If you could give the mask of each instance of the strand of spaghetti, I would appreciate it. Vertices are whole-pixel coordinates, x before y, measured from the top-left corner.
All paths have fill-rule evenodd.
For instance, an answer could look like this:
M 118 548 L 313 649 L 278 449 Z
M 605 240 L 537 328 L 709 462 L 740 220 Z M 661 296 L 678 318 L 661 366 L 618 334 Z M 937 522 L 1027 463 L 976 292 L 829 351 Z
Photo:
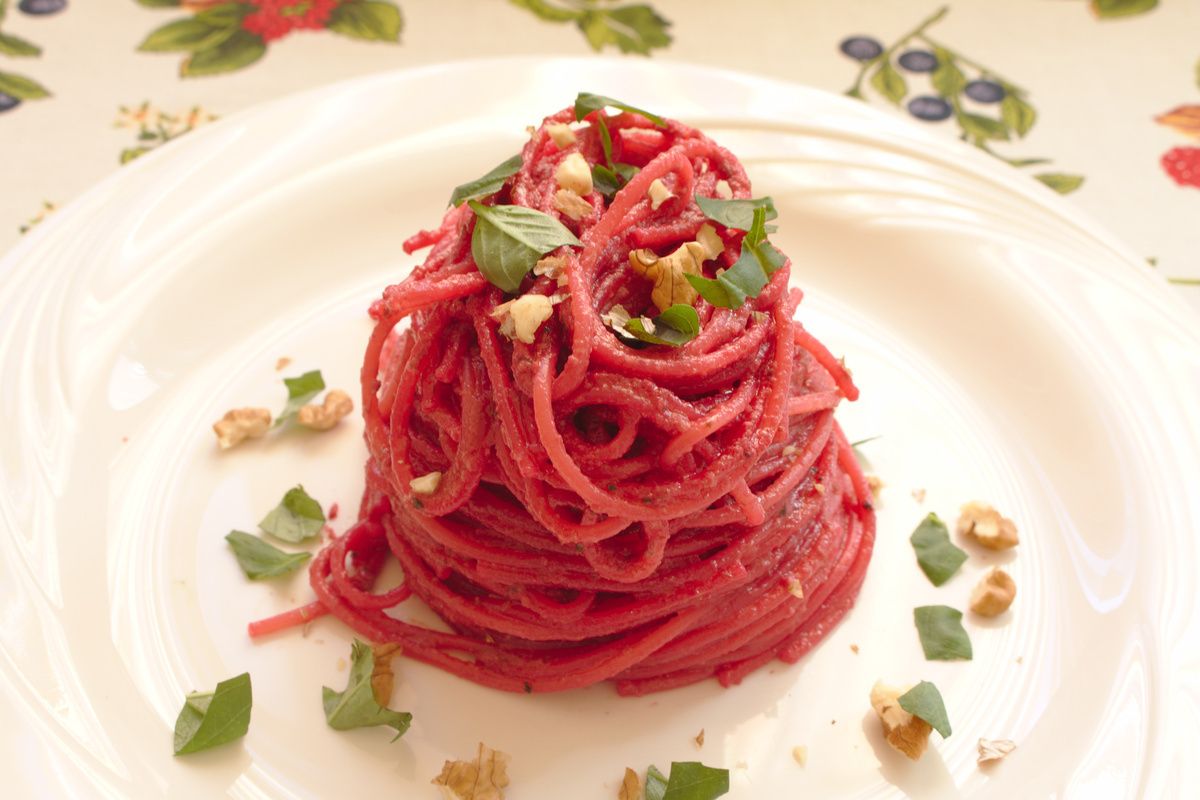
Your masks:
M 303 625 L 326 614 L 329 610 L 323 602 L 318 600 L 304 606 L 298 607 L 264 619 L 252 621 L 248 625 L 248 633 L 251 638 L 257 638 L 294 627 Z

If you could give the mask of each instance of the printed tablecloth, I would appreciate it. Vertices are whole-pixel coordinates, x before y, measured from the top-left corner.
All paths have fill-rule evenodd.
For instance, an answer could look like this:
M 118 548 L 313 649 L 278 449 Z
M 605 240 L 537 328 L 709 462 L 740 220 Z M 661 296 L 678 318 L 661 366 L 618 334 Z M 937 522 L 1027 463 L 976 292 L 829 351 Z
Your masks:
M 769 76 L 845 93 L 974 144 L 1068 197 L 1154 265 L 1197 310 L 1200 305 L 1200 30 L 1200 3 L 1193 0 L 959 0 L 945 5 L 917 0 L 653 0 L 647 3 L 586 0 L 0 0 L 0 255 L 12 249 L 24 234 L 124 164 L 213 120 L 279 96 L 361 75 L 471 58 L 508 55 L 559 55 L 692 62 Z

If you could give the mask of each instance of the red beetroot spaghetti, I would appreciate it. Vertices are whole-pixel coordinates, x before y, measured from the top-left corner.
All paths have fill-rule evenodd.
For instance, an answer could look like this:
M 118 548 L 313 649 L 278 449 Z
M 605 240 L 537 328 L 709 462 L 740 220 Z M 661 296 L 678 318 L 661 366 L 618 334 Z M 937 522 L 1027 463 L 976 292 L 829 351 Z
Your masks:
M 613 680 L 622 694 L 644 694 L 714 677 L 727 687 L 776 657 L 793 663 L 824 637 L 852 605 L 863 580 L 875 537 L 871 494 L 833 414 L 838 401 L 858 396 L 845 368 L 793 318 L 802 293 L 789 287 L 790 263 L 785 259 L 739 307 L 717 307 L 676 279 L 676 297 L 690 298 L 699 332 L 676 347 L 637 339 L 661 308 L 647 264 L 690 248 L 698 285 L 734 268 L 749 232 L 720 222 L 699 206 L 705 198 L 750 200 L 750 184 L 737 158 L 696 130 L 607 100 L 577 120 L 574 107 L 545 118 L 510 169 L 475 203 L 451 208 L 438 229 L 413 236 L 405 250 L 432 247 L 425 261 L 371 307 L 376 324 L 361 371 L 368 458 L 359 521 L 317 555 L 310 568 L 316 603 L 250 626 L 256 636 L 330 612 L 374 642 L 398 642 L 405 654 L 481 684 L 510 691 L 558 691 Z M 482 213 L 512 205 L 535 210 L 564 225 L 580 243 L 556 247 L 507 294 L 482 274 L 471 244 Z M 414 594 L 443 617 L 453 634 L 408 624 L 388 612 Z M 403 584 L 384 592 L 373 591 L 377 575 L 391 558 L 403 569 Z M 599 182 L 570 183 L 580 156 Z

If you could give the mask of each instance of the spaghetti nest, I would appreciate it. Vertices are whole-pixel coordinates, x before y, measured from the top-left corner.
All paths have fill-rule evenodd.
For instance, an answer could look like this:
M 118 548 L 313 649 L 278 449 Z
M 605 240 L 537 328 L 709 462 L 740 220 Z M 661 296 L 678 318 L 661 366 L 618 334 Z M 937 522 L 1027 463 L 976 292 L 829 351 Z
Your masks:
M 802 295 L 790 287 L 787 260 L 738 308 L 718 307 L 691 292 L 700 331 L 679 347 L 636 340 L 616 307 L 648 322 L 654 314 L 654 282 L 636 268 L 637 252 L 660 258 L 708 236 L 711 258 L 697 257 L 700 277 L 713 280 L 737 261 L 746 232 L 710 220 L 694 198 L 750 199 L 750 184 L 736 157 L 693 128 L 631 111 L 594 110 L 580 122 L 569 108 L 546 119 L 522 150 L 520 167 L 483 204 L 532 208 L 561 222 L 582 244 L 557 247 L 508 295 L 482 275 L 471 249 L 480 206 L 451 207 L 439 228 L 413 237 L 405 250 L 432 247 L 425 261 L 371 307 L 376 324 L 362 367 L 368 481 L 358 523 L 315 558 L 310 575 L 321 606 L 373 641 L 401 643 L 405 654 L 481 684 L 510 691 L 558 691 L 613 680 L 623 695 L 657 691 L 713 677 L 728 686 L 775 657 L 792 663 L 819 641 L 854 603 L 875 539 L 871 494 L 833 414 L 838 401 L 858 395 L 846 371 L 793 317 Z M 577 152 L 590 167 L 620 164 L 629 181 L 608 197 L 599 189 L 565 190 L 560 165 Z M 404 622 L 394 607 L 414 594 L 440 615 L 453 633 Z M 539 298 L 532 331 L 513 333 L 513 296 Z M 373 584 L 391 558 L 403 570 L 403 583 L 383 592 Z

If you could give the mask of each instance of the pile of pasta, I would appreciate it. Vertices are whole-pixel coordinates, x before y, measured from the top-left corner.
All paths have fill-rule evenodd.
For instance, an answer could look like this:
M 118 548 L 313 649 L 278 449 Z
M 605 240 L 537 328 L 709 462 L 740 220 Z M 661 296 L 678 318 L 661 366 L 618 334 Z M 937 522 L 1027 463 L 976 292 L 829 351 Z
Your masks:
M 362 367 L 362 400 L 369 460 L 358 522 L 319 553 L 310 570 L 319 606 L 373 642 L 399 642 L 404 654 L 483 685 L 516 692 L 550 692 L 612 681 L 623 695 L 645 694 L 714 677 L 728 687 L 774 658 L 794 663 L 825 636 L 854 603 L 871 555 L 875 531 L 871 492 L 833 413 L 840 401 L 858 396 L 847 369 L 795 319 L 802 292 L 790 286 L 791 263 L 782 254 L 756 295 L 718 306 L 690 287 L 716 282 L 745 254 L 748 231 L 719 222 L 699 207 L 704 200 L 743 201 L 742 211 L 770 205 L 753 197 L 746 174 L 736 157 L 693 128 L 618 104 L 581 109 L 578 103 L 543 120 L 510 168 L 473 201 L 452 206 L 439 227 L 408 240 L 407 252 L 430 248 L 424 261 L 370 308 L 375 324 Z M 484 274 L 476 229 L 487 211 L 507 207 L 533 209 L 562 225 L 576 242 L 555 247 L 506 290 Z M 694 310 L 695 328 L 665 342 L 662 292 L 670 304 Z M 408 621 L 403 604 L 415 595 L 446 621 L 442 631 Z M 376 587 L 381 570 L 394 559 L 404 576 L 398 585 Z M 699 281 L 672 266 L 681 259 Z M 589 179 L 614 176 L 615 187 Z

